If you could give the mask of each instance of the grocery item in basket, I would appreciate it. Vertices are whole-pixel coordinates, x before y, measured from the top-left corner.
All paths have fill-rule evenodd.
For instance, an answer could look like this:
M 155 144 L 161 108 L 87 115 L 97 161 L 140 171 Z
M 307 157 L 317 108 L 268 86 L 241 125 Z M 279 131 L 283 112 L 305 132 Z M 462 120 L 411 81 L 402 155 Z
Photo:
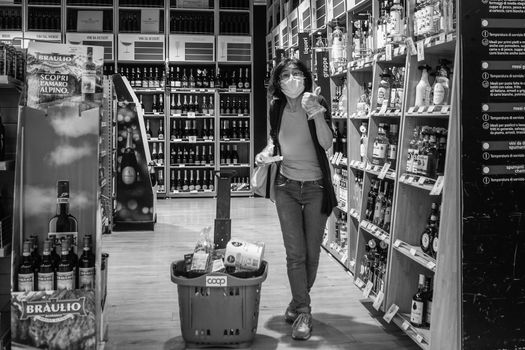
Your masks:
M 232 238 L 227 244 L 225 252 L 224 265 L 227 266 L 233 266 L 245 270 L 257 270 L 261 265 L 264 254 L 264 243 L 251 243 L 243 240 Z
M 198 251 L 193 254 L 193 256 L 190 271 L 197 272 L 207 272 L 208 270 L 209 262 L 210 258 L 210 254 L 203 251 Z

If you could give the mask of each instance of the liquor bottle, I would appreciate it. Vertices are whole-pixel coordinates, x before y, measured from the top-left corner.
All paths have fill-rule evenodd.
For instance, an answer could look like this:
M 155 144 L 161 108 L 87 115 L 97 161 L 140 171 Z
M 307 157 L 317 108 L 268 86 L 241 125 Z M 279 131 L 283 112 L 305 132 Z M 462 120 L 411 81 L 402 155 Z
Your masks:
M 186 74 L 186 70 L 184 67 L 183 72 L 183 74 L 181 78 L 181 87 L 184 88 L 188 87 L 188 79 Z
M 178 88 L 180 88 L 182 85 L 180 70 L 180 66 L 179 68 L 177 65 L 176 70 L 173 83 L 173 87 Z
M 193 69 L 190 68 L 189 71 L 188 85 L 190 88 L 194 88 L 195 86 L 195 79 L 193 75 Z
M 87 47 L 86 61 L 84 65 L 84 68 L 81 79 L 82 82 L 81 87 L 82 97 L 82 101 L 89 103 L 93 103 L 95 94 L 96 82 L 96 66 L 93 60 L 93 49 L 92 45 Z
M 195 189 L 195 181 L 193 175 L 193 171 L 194 170 L 190 171 L 190 175 L 189 188 L 188 186 L 189 191 L 194 191 Z
M 83 237 L 83 252 L 79 260 L 79 289 L 87 289 L 91 290 L 94 289 L 95 281 L 95 257 L 91 250 L 91 236 L 87 235 Z
M 393 192 L 394 191 L 390 190 L 385 197 L 386 203 L 382 206 L 385 208 L 384 217 L 382 225 L 382 229 L 386 231 L 386 232 L 390 232 L 391 223 L 392 215 L 392 202 Z
M 164 172 L 164 170 L 163 169 L 159 169 L 157 173 L 157 176 L 158 192 L 163 193 L 165 192 Z
M 189 181 L 187 175 L 187 171 L 185 168 L 184 173 L 184 180 L 182 188 L 182 191 L 186 192 L 189 191 Z
M 226 146 L 222 145 L 220 147 L 220 163 L 221 165 L 225 165 L 226 163 L 226 156 L 225 147 Z
M 389 106 L 390 96 L 391 82 L 390 84 L 391 75 L 388 71 L 388 70 L 384 73 L 380 74 L 381 79 L 379 83 L 379 85 L 377 97 L 377 107 L 381 108 L 382 107 L 387 107 Z
M 176 180 L 175 189 L 176 191 L 181 192 L 183 188 L 182 178 L 181 176 L 181 172 L 179 169 L 177 172 L 177 176 Z
M 384 188 L 383 192 L 379 191 L 378 195 L 375 202 L 374 212 L 372 220 L 373 223 L 380 227 L 382 226 L 382 221 L 384 220 L 385 210 L 386 209 L 384 206 L 386 203 L 386 199 L 388 188 L 388 181 L 384 181 Z
M 127 135 L 126 143 L 126 147 L 124 152 L 122 156 L 121 165 L 121 179 L 124 184 L 128 186 L 132 186 L 136 182 L 137 178 L 137 162 L 134 149 L 133 147 L 132 132 L 131 128 L 128 128 Z
M 214 110 L 215 108 L 213 100 L 213 96 L 209 96 L 208 111 L 208 113 L 210 116 L 214 116 Z
M 55 276 L 54 265 L 51 253 L 51 241 L 47 239 L 44 242 L 42 261 L 39 266 L 37 274 L 37 290 L 42 291 L 51 291 L 55 289 Z
M 163 114 L 164 114 L 164 96 L 165 95 L 161 94 L 159 95 L 158 96 L 158 105 L 157 109 L 158 113 Z
M 234 164 L 238 164 L 239 162 L 239 155 L 237 149 L 237 145 L 233 145 L 233 150 L 231 152 L 231 163 Z
M 41 258 L 39 254 L 38 236 L 36 235 L 31 235 L 30 239 L 31 245 L 31 257 L 35 271 L 36 274 L 37 272 L 41 262 Z M 37 289 L 36 286 L 35 289 Z
M 207 179 L 207 171 L 203 171 L 203 177 L 202 188 L 204 191 L 208 190 L 209 187 L 208 186 L 209 183 Z
M 214 128 L 213 119 L 209 119 L 208 136 L 208 140 L 213 141 L 214 139 Z
M 153 95 L 152 98 L 152 113 L 158 113 L 158 99 L 157 95 Z
M 152 147 L 151 158 L 153 162 L 155 162 L 156 165 L 158 165 L 158 160 L 157 145 L 156 143 L 152 143 Z
M 58 265 L 60 261 L 60 254 L 57 252 L 60 251 L 60 246 L 57 244 L 55 244 L 55 240 L 52 240 L 48 238 L 47 237 L 45 241 L 50 241 L 51 253 L 52 265 L 55 272 L 58 267 Z M 56 284 L 56 278 L 55 280 L 55 286 Z
M 159 166 L 163 166 L 164 164 L 164 145 L 163 143 L 159 143 L 158 146 L 158 151 L 157 162 Z
M 150 127 L 150 122 L 148 118 L 146 121 L 146 134 L 147 140 L 150 140 L 152 136 L 152 133 Z
M 182 115 L 183 114 L 185 114 L 189 112 L 189 106 L 187 100 L 187 95 L 184 95 L 184 98 L 181 110 Z
M 242 68 L 239 68 L 239 75 L 236 83 L 237 87 L 237 88 L 242 89 L 244 88 L 244 77 L 242 77 Z
M 341 135 L 341 152 L 342 152 L 344 157 L 347 157 L 347 123 L 344 123 L 344 126 L 343 131 Z
M 422 273 L 419 276 L 418 290 L 415 294 L 412 299 L 410 321 L 413 326 L 417 327 L 421 327 L 424 325 L 425 315 L 426 294 L 425 291 L 425 277 Z
M 250 138 L 250 137 L 249 121 L 245 120 L 244 123 L 244 131 L 243 138 L 247 140 Z
M 370 191 L 368 195 L 367 204 L 366 208 L 365 215 L 366 220 L 371 221 L 372 221 L 375 207 L 375 204 L 376 198 L 378 194 L 378 185 L 379 181 L 373 181 L 371 187 Z
M 70 249 L 68 240 L 63 240 L 62 245 L 61 260 L 58 266 L 56 274 L 57 284 L 57 289 L 60 290 L 64 289 L 67 290 L 73 290 L 75 286 L 75 269 L 72 262 L 70 255 Z
M 200 178 L 200 173 L 197 169 L 196 173 L 195 188 L 195 190 L 200 191 L 202 190 L 202 182 Z
M 439 213 L 440 209 L 438 209 L 438 218 L 435 229 L 434 234 L 431 241 L 431 250 L 430 254 L 433 258 L 437 259 L 437 257 L 439 246 Z
M 158 134 L 158 138 L 159 140 L 163 140 L 164 138 L 164 131 L 163 120 L 161 120 L 159 124 Z
M 5 139 L 5 128 L 2 122 L 2 117 L 0 113 L 0 161 L 4 161 L 5 159 L 5 146 L 6 148 Z
M 428 75 L 431 68 L 427 65 L 425 65 L 418 67 L 421 71 L 421 76 L 420 80 L 416 86 L 415 101 L 415 107 L 424 106 L 428 106 L 430 103 L 430 99 L 431 87 L 428 79 Z
M 424 320 L 424 325 L 428 327 L 430 327 L 431 323 L 432 305 L 433 301 L 432 278 L 430 277 L 426 277 L 425 284 L 425 292 L 426 296 L 425 297 L 426 301 L 425 310 L 426 310 Z
M 175 192 L 176 187 L 175 180 L 175 170 L 172 169 L 170 172 L 170 192 Z
M 431 209 L 431 213 L 428 220 L 428 223 L 421 235 L 420 241 L 420 245 L 423 252 L 431 256 L 432 245 L 432 241 L 437 231 L 437 226 L 436 228 L 438 216 L 437 209 L 437 203 L 432 203 Z
M 436 176 L 440 176 L 444 175 L 445 163 L 446 152 L 447 136 L 447 130 L 443 128 L 440 128 L 438 133 L 439 137 L 437 149 L 435 172 Z
M 385 163 L 387 156 L 387 150 L 389 143 L 388 139 L 385 132 L 385 124 L 381 123 L 380 122 L 378 130 L 378 134 L 374 141 L 373 147 L 372 164 L 381 166 Z
M 404 9 L 399 0 L 394 0 L 393 4 L 390 8 L 390 16 L 389 14 L 390 20 L 389 22 L 390 26 L 390 30 L 389 32 L 393 42 L 398 42 L 404 39 Z
M 398 124 L 390 124 L 389 135 L 388 145 L 387 152 L 387 162 L 390 163 L 390 169 L 395 169 L 396 167 L 397 152 L 398 134 Z
M 213 152 L 212 146 L 210 144 L 208 154 L 208 158 L 206 163 L 210 165 L 214 165 L 214 161 Z
M 440 65 L 436 67 L 436 76 L 433 88 L 433 99 L 432 103 L 435 105 L 449 105 L 449 95 L 450 91 L 449 80 L 449 75 L 450 71 L 447 65 L 449 61 L 445 59 L 442 59 L 439 61 Z
M 49 220 L 49 232 L 77 232 L 78 225 L 77 220 L 74 216 L 69 213 L 69 200 L 70 196 L 69 187 L 69 181 L 63 181 L 61 180 L 57 182 L 57 214 Z
M 245 68 L 244 86 L 244 89 L 250 89 L 251 86 L 249 77 L 249 73 L 248 68 Z
M 177 97 L 177 102 L 175 106 L 175 111 L 174 113 L 179 115 L 182 114 L 183 105 L 181 103 L 181 96 L 180 93 Z
M 214 180 L 213 171 L 210 170 L 209 172 L 208 183 L 208 189 L 212 191 L 214 191 Z
M 368 124 L 365 122 L 363 122 L 360 127 L 361 136 L 360 139 L 360 154 L 361 162 L 363 162 L 367 159 L 367 155 L 368 135 L 367 137 Z
M 417 163 L 416 157 L 417 143 L 419 132 L 419 127 L 415 127 L 413 132 L 412 137 L 409 143 L 407 151 L 407 157 L 406 172 L 410 174 L 414 174 L 416 173 Z
M 24 292 L 33 291 L 35 288 L 35 269 L 32 263 L 31 252 L 31 241 L 25 241 L 23 245 L 22 261 L 18 269 L 18 292 Z

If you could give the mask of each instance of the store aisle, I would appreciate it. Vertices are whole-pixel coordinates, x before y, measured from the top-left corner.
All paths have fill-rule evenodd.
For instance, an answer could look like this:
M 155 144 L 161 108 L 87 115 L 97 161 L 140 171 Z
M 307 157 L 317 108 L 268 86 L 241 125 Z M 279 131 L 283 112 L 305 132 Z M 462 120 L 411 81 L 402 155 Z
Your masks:
M 185 348 L 180 332 L 178 309 L 177 286 L 171 282 L 169 268 L 172 261 L 182 259 L 183 255 L 192 251 L 201 228 L 214 223 L 216 201 L 212 199 L 174 199 L 158 201 L 158 223 L 154 232 L 116 232 L 104 238 L 104 250 L 110 254 L 107 308 L 107 317 L 109 325 L 109 340 L 106 349 L 113 350 L 172 350 Z M 254 241 L 261 240 L 266 243 L 266 259 L 269 263 L 269 276 L 263 284 L 258 329 L 252 349 L 309 349 L 386 350 L 419 349 L 416 345 L 394 325 L 387 325 L 369 302 L 362 302 L 362 294 L 350 281 L 349 277 L 338 264 L 322 251 L 318 279 L 312 292 L 314 331 L 309 341 L 301 342 L 291 340 L 290 325 L 284 322 L 282 314 L 291 297 L 287 284 L 284 249 L 274 206 L 268 200 L 257 198 L 233 198 L 232 203 L 232 236 Z

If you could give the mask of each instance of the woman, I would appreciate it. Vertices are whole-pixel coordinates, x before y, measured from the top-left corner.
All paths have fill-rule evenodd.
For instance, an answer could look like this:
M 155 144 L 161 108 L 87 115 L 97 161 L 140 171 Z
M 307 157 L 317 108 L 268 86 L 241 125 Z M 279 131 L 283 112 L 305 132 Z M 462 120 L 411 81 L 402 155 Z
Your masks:
M 275 67 L 270 80 L 269 92 L 273 99 L 270 106 L 270 136 L 267 147 L 255 157 L 257 165 L 264 165 L 267 158 L 280 153 L 283 157 L 275 184 L 275 200 L 285 246 L 287 263 L 287 271 L 292 295 L 292 299 L 285 312 L 286 322 L 293 323 L 292 334 L 293 339 L 305 340 L 310 337 L 312 329 L 312 319 L 309 293 L 314 283 L 318 267 L 321 243 L 327 219 L 337 202 L 331 180 L 331 175 L 326 152 L 332 145 L 331 117 L 324 99 L 319 96 L 320 88 L 316 89 L 315 93 L 311 93 L 313 83 L 311 75 L 306 67 L 301 61 L 294 59 L 285 59 Z

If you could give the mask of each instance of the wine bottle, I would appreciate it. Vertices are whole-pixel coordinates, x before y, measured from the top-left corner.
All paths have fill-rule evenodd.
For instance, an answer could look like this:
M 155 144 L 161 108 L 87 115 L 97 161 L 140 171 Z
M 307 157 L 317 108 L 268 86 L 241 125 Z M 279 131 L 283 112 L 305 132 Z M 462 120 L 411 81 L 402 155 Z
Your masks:
M 64 289 L 67 290 L 73 290 L 75 285 L 74 279 L 75 279 L 75 270 L 70 257 L 69 241 L 65 239 L 62 243 L 61 260 L 58 267 L 56 274 L 57 284 L 57 289 L 60 290 Z
M 23 245 L 22 261 L 18 269 L 18 292 L 24 292 L 33 291 L 35 288 L 35 274 L 34 267 L 32 263 L 31 252 L 31 241 L 25 241 Z
M 81 256 L 79 260 L 79 289 L 87 289 L 91 290 L 94 289 L 95 283 L 95 257 L 91 249 L 91 236 L 85 235 L 83 239 L 83 251 Z
M 189 191 L 194 191 L 195 189 L 195 181 L 193 175 L 193 171 L 194 170 L 190 171 L 190 178 L 189 187 Z
M 179 169 L 177 172 L 177 175 L 175 187 L 176 191 L 181 192 L 183 188 L 181 173 L 181 172 Z
M 37 283 L 38 287 L 37 290 L 42 291 L 51 291 L 55 289 L 55 274 L 53 261 L 51 253 L 51 241 L 47 238 L 44 243 L 42 260 L 38 269 L 37 276 Z
M 158 138 L 159 140 L 163 140 L 164 138 L 164 131 L 163 120 L 161 120 L 159 124 L 158 134 Z
M 70 196 L 69 187 L 69 181 L 61 180 L 57 182 L 57 214 L 49 220 L 49 232 L 77 232 L 78 223 L 76 218 L 69 213 L 69 200 Z
M 385 124 L 381 123 L 380 122 L 378 130 L 378 134 L 374 141 L 373 147 L 372 164 L 381 166 L 385 163 L 387 156 L 387 150 L 389 143 L 388 139 L 385 132 Z
M 181 94 L 177 95 L 177 102 L 175 106 L 175 110 L 174 113 L 179 115 L 182 114 L 182 110 L 183 106 L 181 103 L 180 95 Z
M 189 181 L 187 175 L 187 170 L 184 170 L 184 180 L 182 188 L 182 190 L 186 192 L 189 191 Z
M 419 276 L 418 290 L 415 294 L 412 299 L 410 321 L 413 326 L 417 327 L 421 327 L 424 325 L 425 315 L 426 294 L 425 291 L 425 277 L 422 273 Z
M 432 280 L 432 278 L 430 277 L 426 277 L 425 284 L 425 297 L 426 301 L 425 310 L 426 310 L 424 320 L 424 325 L 428 327 L 431 325 L 432 301 L 433 302 Z
M 245 89 L 250 89 L 251 84 L 250 84 L 248 68 L 245 68 L 244 86 Z
M 195 186 L 195 190 L 200 191 L 202 190 L 202 183 L 200 177 L 200 173 L 197 169 L 196 171 L 196 177 Z
M 238 164 L 239 162 L 239 155 L 237 149 L 237 145 L 233 145 L 233 149 L 231 153 L 231 163 L 234 164 Z
M 202 188 L 203 190 L 207 190 L 209 188 L 208 185 L 207 175 L 207 171 L 203 171 L 203 181 Z
M 150 127 L 150 122 L 148 118 L 146 121 L 146 136 L 147 140 L 150 140 L 152 136 L 152 133 Z
M 214 180 L 213 171 L 210 170 L 209 173 L 208 184 L 208 188 L 209 190 L 214 191 Z
M 124 152 L 122 156 L 121 167 L 121 179 L 125 186 L 131 186 L 136 183 L 137 177 L 137 162 L 134 149 L 133 147 L 132 132 L 131 128 L 128 128 L 127 134 L 126 147 Z
M 430 97 L 431 87 L 428 79 L 428 75 L 430 68 L 427 64 L 419 67 L 421 71 L 421 76 L 420 80 L 416 86 L 415 101 L 414 107 L 424 106 L 428 106 L 430 103 Z

